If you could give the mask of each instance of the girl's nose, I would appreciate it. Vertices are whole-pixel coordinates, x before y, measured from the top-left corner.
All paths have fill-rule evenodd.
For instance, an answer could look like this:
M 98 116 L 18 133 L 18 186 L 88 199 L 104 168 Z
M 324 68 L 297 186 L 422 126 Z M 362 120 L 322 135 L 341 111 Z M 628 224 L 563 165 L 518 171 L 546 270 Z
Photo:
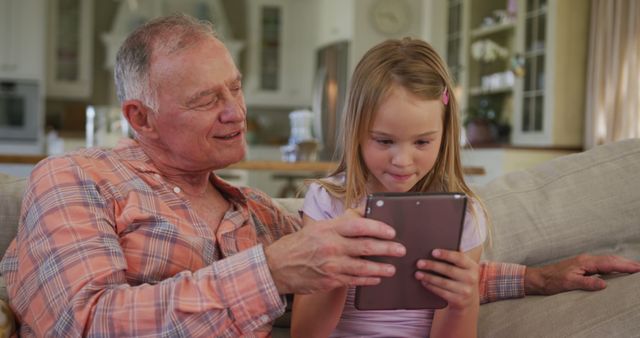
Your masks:
M 405 147 L 400 146 L 393 154 L 391 160 L 391 164 L 395 166 L 401 167 L 405 167 L 411 165 L 412 159 L 411 153 L 410 150 Z

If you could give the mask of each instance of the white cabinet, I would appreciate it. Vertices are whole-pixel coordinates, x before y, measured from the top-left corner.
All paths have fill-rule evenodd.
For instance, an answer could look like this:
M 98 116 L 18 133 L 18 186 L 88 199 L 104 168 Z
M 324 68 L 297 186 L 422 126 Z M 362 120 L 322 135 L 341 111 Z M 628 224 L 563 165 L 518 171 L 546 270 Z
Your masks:
M 314 1 L 304 0 L 247 0 L 248 21 L 247 71 L 244 78 L 244 89 L 247 106 L 276 107 L 307 107 L 311 105 L 311 96 L 314 68 L 317 19 L 313 10 L 315 6 Z
M 1 0 L 0 5 L 0 79 L 26 79 L 44 81 L 45 11 L 46 5 L 44 0 Z
M 518 146 L 582 148 L 589 17 L 589 2 L 581 0 L 500 0 L 475 1 L 469 0 L 448 0 L 447 63 L 457 83 L 461 85 L 461 106 L 464 113 L 486 111 L 496 112 L 502 116 L 501 121 L 511 126 L 510 144 Z M 488 46 L 496 44 L 502 48 L 490 48 L 498 51 L 504 47 L 505 57 L 488 62 L 476 60 L 478 54 L 490 55 Z
M 223 43 L 227 46 L 234 60 L 238 64 L 238 56 L 244 47 L 244 41 L 234 40 L 228 16 L 221 0 L 138 0 L 136 1 L 121 1 L 113 21 L 110 32 L 102 34 L 101 39 L 106 49 L 105 68 L 110 70 L 114 68 L 116 54 L 119 48 L 129 34 L 140 25 L 147 21 L 160 16 L 178 13 L 185 13 L 196 18 L 213 22 L 216 31 L 222 38 Z
M 47 70 L 47 96 L 51 97 L 75 99 L 88 99 L 92 92 L 92 82 L 93 48 L 92 44 L 93 38 L 93 10 L 94 0 L 48 0 L 48 19 Z
M 525 59 L 525 78 L 516 84 L 516 91 L 512 143 L 518 145 L 582 147 L 585 98 L 585 92 L 589 26 L 589 3 L 581 0 L 530 0 L 525 3 L 521 1 L 518 17 L 522 28 L 518 49 Z

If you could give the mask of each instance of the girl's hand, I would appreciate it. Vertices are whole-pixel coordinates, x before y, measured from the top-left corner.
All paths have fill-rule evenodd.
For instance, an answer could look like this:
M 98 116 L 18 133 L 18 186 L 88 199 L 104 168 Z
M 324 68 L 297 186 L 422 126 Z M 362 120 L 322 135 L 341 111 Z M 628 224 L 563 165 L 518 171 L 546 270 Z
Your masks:
M 478 288 L 479 272 L 479 264 L 473 259 L 464 253 L 440 249 L 435 249 L 432 253 L 434 257 L 442 261 L 424 259 L 417 261 L 417 266 L 419 270 L 415 273 L 415 277 L 420 280 L 424 287 L 447 301 L 449 310 L 458 311 L 468 309 L 473 305 L 477 305 L 479 302 Z

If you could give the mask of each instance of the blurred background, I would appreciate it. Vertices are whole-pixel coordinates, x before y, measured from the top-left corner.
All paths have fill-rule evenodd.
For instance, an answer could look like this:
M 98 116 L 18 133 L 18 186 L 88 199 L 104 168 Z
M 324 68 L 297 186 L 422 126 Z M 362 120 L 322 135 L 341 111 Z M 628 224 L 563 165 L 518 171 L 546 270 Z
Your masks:
M 0 171 L 26 176 L 40 158 L 88 146 L 112 147 L 119 138 L 128 136 L 115 94 L 112 72 L 115 54 L 127 34 L 151 18 L 180 11 L 213 22 L 242 72 L 246 99 L 249 151 L 244 164 L 219 173 L 235 183 L 253 185 L 274 196 L 294 196 L 303 178 L 322 176 L 333 165 L 332 158 L 351 71 L 364 52 L 383 39 L 410 36 L 429 41 L 445 59 L 457 86 L 455 92 L 460 101 L 464 135 L 463 161 L 471 184 L 482 184 L 502 174 L 604 143 L 640 135 L 640 85 L 640 4 L 631 0 L 204 0 L 0 0 Z

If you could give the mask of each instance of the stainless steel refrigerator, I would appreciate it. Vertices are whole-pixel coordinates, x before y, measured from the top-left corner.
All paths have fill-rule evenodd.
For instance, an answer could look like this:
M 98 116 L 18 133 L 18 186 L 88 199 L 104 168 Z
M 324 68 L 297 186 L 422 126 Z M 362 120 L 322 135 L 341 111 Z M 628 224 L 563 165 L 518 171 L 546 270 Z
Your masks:
M 324 161 L 335 160 L 334 156 L 336 151 L 343 110 L 346 106 L 346 98 L 349 75 L 348 63 L 349 41 L 339 41 L 321 48 L 316 52 L 316 70 L 314 82 L 313 99 L 313 105 L 312 109 L 315 115 L 314 128 L 315 136 L 321 144 L 321 148 L 319 154 L 319 159 Z

